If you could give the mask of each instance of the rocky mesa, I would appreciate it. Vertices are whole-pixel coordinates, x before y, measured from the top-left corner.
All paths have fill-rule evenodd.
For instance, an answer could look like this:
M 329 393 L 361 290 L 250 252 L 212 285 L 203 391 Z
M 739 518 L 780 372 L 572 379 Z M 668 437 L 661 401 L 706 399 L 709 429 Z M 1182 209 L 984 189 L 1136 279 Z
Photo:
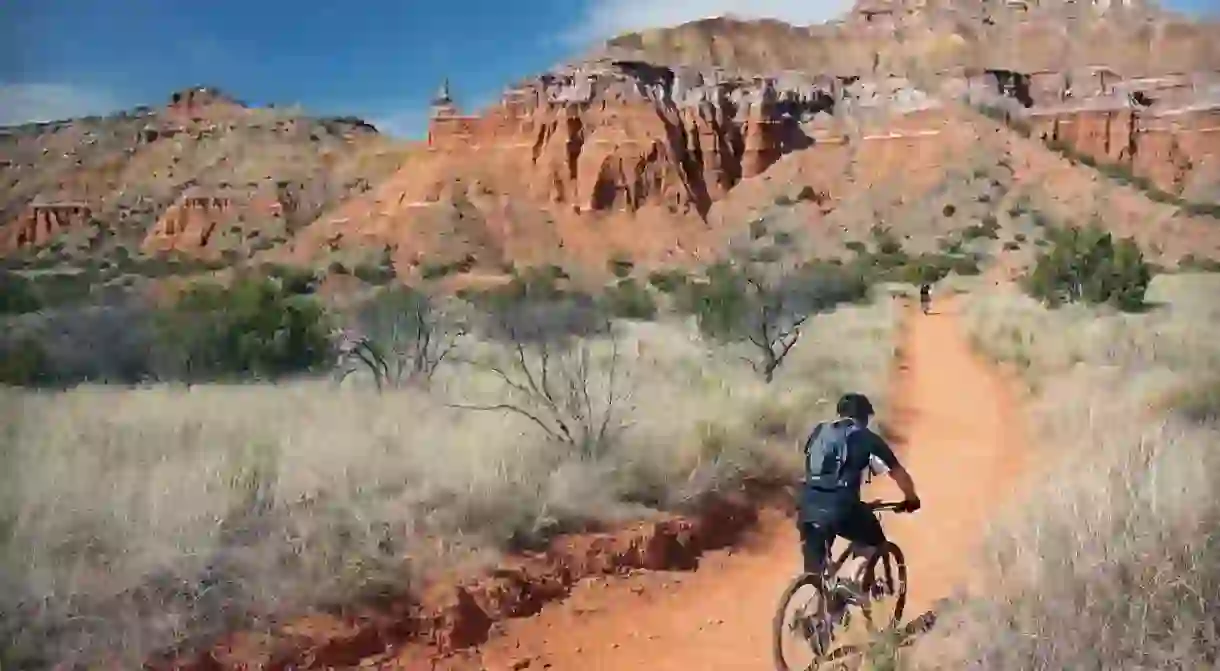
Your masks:
M 509 87 L 497 103 L 484 110 L 464 111 L 447 83 L 435 95 L 426 142 L 393 145 L 357 119 L 310 119 L 290 110 L 252 109 L 207 88 L 181 92 L 163 110 L 6 130 L 4 171 L 11 188 L 3 203 L 0 254 L 70 244 L 89 249 L 124 243 L 149 256 L 175 252 L 236 262 L 261 253 L 315 265 L 374 249 L 390 256 L 400 275 L 428 274 L 429 268 L 455 266 L 472 275 L 502 275 L 511 265 L 543 263 L 602 269 L 607 259 L 626 256 L 643 265 L 683 264 L 713 259 L 727 237 L 780 204 L 815 238 L 837 248 L 881 222 L 901 229 L 913 220 L 928 221 L 927 231 L 975 226 L 992 214 L 927 216 L 920 208 L 946 211 L 943 195 L 964 172 L 1004 171 L 1003 182 L 1068 222 L 1094 217 L 1143 238 L 1169 263 L 1182 253 L 1220 250 L 1220 229 L 1211 215 L 1220 195 L 1220 25 L 1184 19 L 1138 2 L 862 0 L 839 21 L 813 26 L 719 18 L 618 37 L 576 60 Z
M 438 254 L 492 267 L 508 259 L 575 258 L 590 262 L 619 254 L 647 263 L 680 262 L 712 255 L 734 219 L 743 221 L 782 193 L 758 183 L 780 181 L 818 196 L 807 217 L 815 229 L 836 203 L 902 169 L 904 182 L 928 184 L 961 161 L 956 151 L 980 142 L 973 109 L 1000 113 L 1053 148 L 1081 155 L 1175 197 L 1214 203 L 1219 196 L 1220 59 L 1214 47 L 1218 26 L 1188 22 L 1139 4 L 1008 3 L 861 3 L 840 22 L 813 27 L 720 18 L 616 38 L 581 60 L 515 85 L 491 108 L 472 113 L 458 107 L 447 84 L 436 95 L 426 147 L 380 187 L 325 216 L 298 238 L 297 251 L 305 256 L 346 244 L 386 243 L 398 249 L 402 267 L 416 268 Z M 1184 214 L 1182 225 L 1209 239 L 1213 236 Z M 998 160 L 1011 147 L 992 144 Z
M 397 166 L 399 154 L 372 126 L 356 118 L 309 118 L 296 109 L 251 108 L 214 89 L 202 87 L 175 92 L 164 107 L 139 109 L 109 117 L 95 117 L 7 128 L 0 131 L 0 177 L 7 185 L 0 203 L 0 255 L 57 246 L 66 254 L 100 255 L 120 247 L 138 253 L 182 252 L 202 257 L 240 259 L 277 246 L 338 201 L 363 191 Z

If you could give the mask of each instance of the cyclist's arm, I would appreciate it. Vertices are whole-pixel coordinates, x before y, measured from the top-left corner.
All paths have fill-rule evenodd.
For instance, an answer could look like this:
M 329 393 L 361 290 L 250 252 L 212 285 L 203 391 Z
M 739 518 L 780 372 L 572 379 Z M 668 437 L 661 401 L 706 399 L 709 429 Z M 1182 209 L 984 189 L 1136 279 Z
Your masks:
M 890 468 L 888 473 L 898 486 L 904 495 L 905 500 L 910 501 L 915 501 L 919 500 L 913 479 L 907 471 L 900 465 Z
M 909 473 L 902 465 L 888 444 L 877 435 L 871 452 L 888 468 L 888 474 L 895 482 L 902 492 L 906 501 L 915 501 L 919 500 L 913 479 Z

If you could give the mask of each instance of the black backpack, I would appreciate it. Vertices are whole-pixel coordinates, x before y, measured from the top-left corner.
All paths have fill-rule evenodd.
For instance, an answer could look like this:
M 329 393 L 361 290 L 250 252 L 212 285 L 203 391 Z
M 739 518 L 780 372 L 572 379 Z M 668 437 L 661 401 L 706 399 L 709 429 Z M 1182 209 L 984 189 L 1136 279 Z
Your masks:
M 806 483 L 809 488 L 825 491 L 834 491 L 848 488 L 850 484 L 846 470 L 849 451 L 849 438 L 862 429 L 855 421 L 849 418 L 842 418 L 833 422 L 817 424 L 804 445 L 806 468 Z

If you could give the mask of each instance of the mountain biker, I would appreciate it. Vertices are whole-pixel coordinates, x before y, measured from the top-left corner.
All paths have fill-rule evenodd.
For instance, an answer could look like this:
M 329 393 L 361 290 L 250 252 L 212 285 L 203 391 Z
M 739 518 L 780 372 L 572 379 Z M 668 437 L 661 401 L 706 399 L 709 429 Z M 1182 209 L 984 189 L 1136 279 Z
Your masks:
M 820 574 L 836 536 L 854 543 L 855 555 L 864 559 L 866 568 L 862 585 L 871 586 L 873 577 L 870 561 L 874 553 L 886 543 L 884 532 L 874 513 L 861 501 L 860 490 L 865 470 L 878 471 L 875 465 L 880 462 L 905 496 L 898 512 L 916 512 L 921 505 L 913 480 L 884 439 L 869 429 L 868 424 L 875 411 L 869 399 L 863 394 L 847 392 L 837 403 L 838 420 L 818 424 L 805 442 L 806 480 L 801 496 L 798 518 L 805 572 Z
M 929 311 L 931 297 L 930 296 L 931 288 L 929 283 L 925 282 L 921 284 L 919 291 L 921 307 L 922 310 L 926 315 Z

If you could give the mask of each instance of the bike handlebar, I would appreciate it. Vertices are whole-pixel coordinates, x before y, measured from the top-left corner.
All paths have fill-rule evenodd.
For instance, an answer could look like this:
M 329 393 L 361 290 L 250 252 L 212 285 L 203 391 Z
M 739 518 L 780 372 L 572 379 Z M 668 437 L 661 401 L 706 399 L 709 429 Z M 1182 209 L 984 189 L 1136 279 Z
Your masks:
M 899 513 L 907 511 L 903 511 L 904 502 L 900 501 L 895 501 L 888 502 L 877 500 L 876 500 L 865 503 L 865 506 L 872 511 L 886 511 Z

